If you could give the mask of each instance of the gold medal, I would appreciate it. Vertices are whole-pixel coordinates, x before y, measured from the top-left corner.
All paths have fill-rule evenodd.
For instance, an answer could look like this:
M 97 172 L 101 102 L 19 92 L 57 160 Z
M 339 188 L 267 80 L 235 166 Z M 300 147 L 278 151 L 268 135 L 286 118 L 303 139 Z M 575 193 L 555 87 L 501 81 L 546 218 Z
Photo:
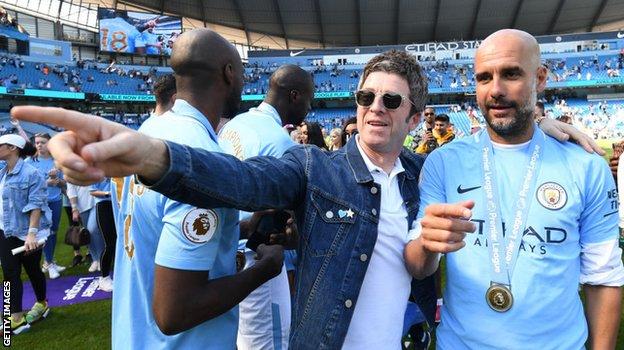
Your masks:
M 509 288 L 503 285 L 493 284 L 488 289 L 486 293 L 486 300 L 488 304 L 494 311 L 501 312 L 506 312 L 512 307 L 513 303 L 513 296 Z

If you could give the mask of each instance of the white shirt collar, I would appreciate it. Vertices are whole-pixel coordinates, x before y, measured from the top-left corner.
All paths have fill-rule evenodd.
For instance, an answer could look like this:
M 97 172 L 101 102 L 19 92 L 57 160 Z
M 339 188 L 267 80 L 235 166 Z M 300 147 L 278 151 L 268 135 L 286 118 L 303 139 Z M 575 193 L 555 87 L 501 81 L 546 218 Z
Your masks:
M 380 172 L 385 174 L 385 171 L 380 167 L 374 164 L 370 159 L 365 153 L 361 147 L 359 143 L 359 133 L 356 137 L 356 144 L 359 151 L 369 172 L 372 174 L 376 171 Z M 394 164 L 393 168 L 388 176 L 388 177 L 392 177 L 400 173 L 405 171 L 399 158 L 397 157 Z

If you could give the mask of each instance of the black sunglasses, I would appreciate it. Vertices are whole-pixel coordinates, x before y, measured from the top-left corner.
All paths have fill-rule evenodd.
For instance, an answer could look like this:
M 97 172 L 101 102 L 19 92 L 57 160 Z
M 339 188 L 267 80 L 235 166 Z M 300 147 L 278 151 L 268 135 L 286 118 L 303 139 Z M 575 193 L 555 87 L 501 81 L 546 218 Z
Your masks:
M 397 93 L 388 92 L 381 94 L 382 93 L 377 94 L 371 91 L 365 90 L 360 90 L 355 93 L 356 101 L 359 106 L 367 108 L 372 105 L 377 95 L 381 95 L 383 104 L 386 109 L 390 110 L 394 110 L 399 108 L 405 100 L 414 105 L 414 104 L 408 97 L 401 95 Z

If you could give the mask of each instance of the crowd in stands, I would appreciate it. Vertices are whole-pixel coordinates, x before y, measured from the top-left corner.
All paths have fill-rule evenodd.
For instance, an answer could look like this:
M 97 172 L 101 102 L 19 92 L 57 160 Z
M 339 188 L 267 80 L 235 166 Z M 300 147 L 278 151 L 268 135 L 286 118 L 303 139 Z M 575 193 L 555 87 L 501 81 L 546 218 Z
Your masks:
M 0 55 L 0 86 L 8 88 L 34 89 L 77 92 L 136 94 L 150 94 L 153 90 L 153 84 L 156 78 L 161 75 L 154 67 L 144 69 L 128 68 L 118 65 L 114 61 L 104 68 L 93 61 L 77 61 L 76 65 L 27 62 L 22 60 L 18 55 L 5 54 Z
M 16 29 L 18 29 L 18 23 L 16 18 L 13 18 L 9 16 L 5 9 L 1 8 L 0 9 L 0 25 L 7 27 L 12 27 Z
M 550 69 L 549 82 L 561 82 L 575 80 L 589 80 L 603 78 L 620 78 L 620 71 L 624 65 L 624 52 L 616 55 L 601 55 L 595 54 L 578 57 L 565 57 L 554 59 L 545 59 L 544 64 Z M 421 63 L 427 75 L 429 88 L 447 89 L 460 92 L 462 88 L 474 88 L 475 84 L 473 65 L 469 63 L 455 62 L 447 60 L 431 60 L 422 58 Z M 306 69 L 313 75 L 317 92 L 355 91 L 359 78 L 358 73 L 361 67 L 351 64 L 327 64 L 317 60 Z M 244 94 L 264 94 L 268 87 L 268 77 L 277 67 L 277 62 L 263 63 L 254 62 L 246 65 Z

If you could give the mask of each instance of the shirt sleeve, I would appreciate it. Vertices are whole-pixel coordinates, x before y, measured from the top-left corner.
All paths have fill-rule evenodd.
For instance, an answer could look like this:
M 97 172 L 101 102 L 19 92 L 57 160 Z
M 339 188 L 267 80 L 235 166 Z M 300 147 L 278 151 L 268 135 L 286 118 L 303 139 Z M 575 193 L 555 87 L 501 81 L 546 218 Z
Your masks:
M 615 184 L 609 169 L 603 159 L 595 157 L 590 166 L 591 171 L 585 173 L 584 191 L 583 198 L 584 208 L 580 217 L 581 273 L 580 282 L 584 284 L 616 286 L 621 286 L 624 281 L 624 269 L 621 259 L 621 251 L 618 245 L 618 199 L 616 193 Z
M 76 186 L 70 183 L 68 183 L 67 186 L 67 194 L 68 198 L 72 198 L 77 197 L 76 188 Z
M 202 209 L 168 199 L 165 199 L 164 211 L 162 220 L 163 224 L 161 236 L 159 241 L 155 259 L 156 264 L 170 268 L 199 271 L 212 270 L 219 249 L 224 221 L 221 209 Z
M 447 202 L 446 195 L 446 191 L 444 185 L 444 163 L 440 152 L 432 152 L 426 159 L 422 168 L 419 181 L 420 199 L 419 211 L 417 218 L 421 219 L 424 215 L 425 208 L 429 205 L 435 203 L 443 203 Z

